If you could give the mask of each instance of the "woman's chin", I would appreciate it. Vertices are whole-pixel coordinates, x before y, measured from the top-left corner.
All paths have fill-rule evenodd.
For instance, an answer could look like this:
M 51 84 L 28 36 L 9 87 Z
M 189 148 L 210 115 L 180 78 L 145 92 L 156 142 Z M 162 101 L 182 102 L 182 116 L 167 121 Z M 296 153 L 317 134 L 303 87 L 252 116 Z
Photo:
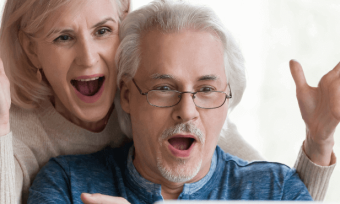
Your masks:
M 108 121 L 112 111 L 111 112 L 112 108 L 108 107 L 107 108 L 101 107 L 100 107 L 99 111 L 98 108 L 88 109 L 80 113 L 76 113 L 72 115 L 74 116 L 72 117 L 67 118 L 73 123 L 83 128 L 93 132 L 98 132 L 102 131 L 105 127 Z
M 91 131 L 96 132 L 100 131 L 105 128 L 105 126 L 113 109 L 113 95 L 110 99 L 105 92 L 98 100 L 92 103 L 86 103 L 78 98 L 77 94 L 73 94 L 67 98 L 71 99 L 66 101 L 60 100 L 57 96 L 55 99 L 55 109 L 68 120 L 73 123 L 83 128 Z

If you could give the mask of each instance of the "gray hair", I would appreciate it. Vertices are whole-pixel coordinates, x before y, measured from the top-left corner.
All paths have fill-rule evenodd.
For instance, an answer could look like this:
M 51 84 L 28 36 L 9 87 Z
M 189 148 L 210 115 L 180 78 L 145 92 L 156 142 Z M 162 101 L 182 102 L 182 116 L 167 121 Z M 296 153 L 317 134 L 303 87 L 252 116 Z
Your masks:
M 117 51 L 116 60 L 118 72 L 117 83 L 119 87 L 123 77 L 128 77 L 133 78 L 139 66 L 141 55 L 141 50 L 140 48 L 142 36 L 151 30 L 156 28 L 161 32 L 169 33 L 174 32 L 180 32 L 188 28 L 200 31 L 206 31 L 214 33 L 219 39 L 223 45 L 225 70 L 227 81 L 229 82 L 233 96 L 230 100 L 229 110 L 232 110 L 240 101 L 246 86 L 244 59 L 240 49 L 231 35 L 224 27 L 217 15 L 210 8 L 203 6 L 193 5 L 187 2 L 171 0 L 157 0 L 129 14 L 123 22 L 119 32 L 121 43 Z M 132 133 L 130 116 L 122 110 L 119 103 L 120 99 L 118 90 L 116 97 L 115 102 L 119 118 L 119 122 L 122 130 L 128 137 L 132 138 Z

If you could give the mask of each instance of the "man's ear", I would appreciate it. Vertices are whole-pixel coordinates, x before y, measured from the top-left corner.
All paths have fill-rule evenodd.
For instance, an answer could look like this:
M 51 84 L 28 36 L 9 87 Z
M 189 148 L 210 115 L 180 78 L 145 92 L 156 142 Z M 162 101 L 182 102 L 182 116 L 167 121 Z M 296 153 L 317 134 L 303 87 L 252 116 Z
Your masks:
M 19 32 L 19 40 L 22 47 L 24 51 L 28 57 L 32 64 L 32 65 L 38 69 L 42 68 L 42 67 L 38 58 L 37 55 L 36 43 L 31 40 L 24 32 L 20 31 Z
M 126 113 L 130 114 L 130 92 L 129 88 L 127 84 L 127 79 L 125 78 L 121 81 L 120 86 L 120 103 L 122 108 Z

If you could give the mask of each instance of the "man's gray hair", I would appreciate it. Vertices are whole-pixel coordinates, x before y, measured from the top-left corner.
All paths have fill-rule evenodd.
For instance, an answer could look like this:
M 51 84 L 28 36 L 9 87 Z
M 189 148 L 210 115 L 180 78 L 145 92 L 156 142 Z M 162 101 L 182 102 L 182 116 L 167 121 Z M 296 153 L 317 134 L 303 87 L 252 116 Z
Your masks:
M 244 59 L 240 49 L 231 35 L 224 27 L 217 15 L 209 8 L 204 6 L 194 5 L 184 1 L 166 0 L 157 0 L 129 14 L 122 23 L 119 33 L 121 42 L 116 55 L 116 60 L 118 71 L 117 83 L 119 88 L 119 86 L 123 77 L 133 78 L 139 66 L 141 59 L 141 51 L 140 47 L 142 37 L 149 31 L 153 29 L 166 33 L 179 32 L 189 29 L 200 31 L 210 32 L 216 35 L 223 45 L 225 69 L 226 76 L 232 92 L 233 97 L 230 99 L 229 110 L 232 110 L 240 101 L 246 86 Z M 130 116 L 121 109 L 119 101 L 119 91 L 117 91 L 117 96 L 115 100 L 120 125 L 122 130 L 128 137 L 132 138 L 132 133 Z

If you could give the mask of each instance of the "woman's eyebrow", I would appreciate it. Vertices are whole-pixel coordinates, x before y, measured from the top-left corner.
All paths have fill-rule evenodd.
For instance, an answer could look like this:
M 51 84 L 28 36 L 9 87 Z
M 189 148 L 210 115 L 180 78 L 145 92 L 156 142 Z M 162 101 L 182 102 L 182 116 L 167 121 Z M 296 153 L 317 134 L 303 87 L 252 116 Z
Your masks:
M 71 29 L 60 29 L 56 28 L 58 29 L 52 29 L 46 36 L 47 38 L 53 34 L 60 33 L 70 33 L 74 31 Z
M 54 28 L 56 29 L 52 29 L 46 36 L 47 37 L 51 36 L 52 34 L 61 33 L 70 33 L 74 31 L 71 29 L 62 29 Z M 91 27 L 93 28 L 98 27 L 104 24 L 109 21 L 111 21 L 115 23 L 118 22 L 111 17 L 109 17 L 97 23 L 93 26 Z
M 109 21 L 114 21 L 112 22 L 116 23 L 118 22 L 111 17 L 109 17 L 99 22 L 93 26 L 91 27 L 93 28 L 98 27 L 108 22 Z

